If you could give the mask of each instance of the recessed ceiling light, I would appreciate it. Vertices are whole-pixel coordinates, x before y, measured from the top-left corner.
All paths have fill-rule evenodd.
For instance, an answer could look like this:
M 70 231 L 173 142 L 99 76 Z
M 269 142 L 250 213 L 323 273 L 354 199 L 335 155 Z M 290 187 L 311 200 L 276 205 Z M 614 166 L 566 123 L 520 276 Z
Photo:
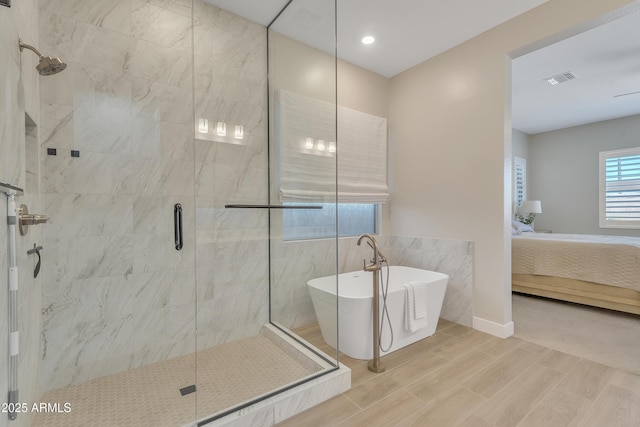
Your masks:
M 375 42 L 375 37 L 370 35 L 369 35 L 362 38 L 362 43 L 366 45 L 369 45 Z

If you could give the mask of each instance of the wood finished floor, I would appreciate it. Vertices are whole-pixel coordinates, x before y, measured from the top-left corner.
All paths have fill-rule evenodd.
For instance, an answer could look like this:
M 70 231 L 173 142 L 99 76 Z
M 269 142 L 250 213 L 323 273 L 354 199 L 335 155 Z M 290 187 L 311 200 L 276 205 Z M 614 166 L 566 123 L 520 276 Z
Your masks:
M 383 357 L 387 372 L 375 375 L 367 370 L 366 362 L 341 355 L 341 362 L 352 369 L 352 389 L 283 422 L 277 426 L 360 426 L 509 427 L 552 427 L 556 426 L 587 427 L 640 427 L 640 376 L 512 337 L 505 340 L 441 319 L 433 336 Z M 332 350 L 323 341 L 317 324 L 295 330 L 299 335 L 330 354 Z

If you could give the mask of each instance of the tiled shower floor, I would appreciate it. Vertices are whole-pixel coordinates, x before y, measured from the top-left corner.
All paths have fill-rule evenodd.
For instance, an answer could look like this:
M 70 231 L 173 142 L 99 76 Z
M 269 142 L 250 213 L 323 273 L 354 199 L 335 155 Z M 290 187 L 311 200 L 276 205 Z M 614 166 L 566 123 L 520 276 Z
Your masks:
M 33 427 L 113 426 L 152 427 L 173 427 L 182 426 L 293 382 L 314 373 L 319 368 L 308 363 L 301 363 L 263 334 L 197 352 L 197 392 L 182 396 L 179 389 L 194 384 L 196 361 L 193 354 L 183 356 L 121 373 L 98 378 L 88 382 L 50 391 L 43 395 L 39 402 L 59 403 L 62 409 L 65 402 L 71 403 L 71 411 L 67 413 L 38 413 L 34 415 Z

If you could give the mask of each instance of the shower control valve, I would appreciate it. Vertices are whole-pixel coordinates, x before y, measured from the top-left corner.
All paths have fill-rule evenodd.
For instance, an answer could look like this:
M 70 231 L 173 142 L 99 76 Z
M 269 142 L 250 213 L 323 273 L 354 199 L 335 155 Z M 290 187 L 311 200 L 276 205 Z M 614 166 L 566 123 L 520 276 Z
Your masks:
M 35 225 L 45 223 L 49 220 L 48 216 L 39 214 L 29 214 L 27 205 L 23 204 L 17 209 L 19 230 L 21 235 L 24 236 L 28 233 L 28 229 L 29 225 Z

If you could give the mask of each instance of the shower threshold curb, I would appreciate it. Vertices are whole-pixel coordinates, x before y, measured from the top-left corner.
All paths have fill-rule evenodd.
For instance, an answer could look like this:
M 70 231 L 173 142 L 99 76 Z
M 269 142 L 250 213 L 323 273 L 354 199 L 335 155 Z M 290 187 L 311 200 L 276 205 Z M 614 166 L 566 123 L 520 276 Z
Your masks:
M 196 427 L 202 425 L 214 427 L 231 426 L 236 427 L 270 427 L 350 389 L 351 385 L 351 370 L 343 364 L 332 371 L 249 406 L 230 414 L 206 423 L 206 419 L 184 425 L 183 427 Z M 291 346 L 291 350 L 298 352 L 300 357 L 307 357 L 315 363 L 324 365 L 315 354 L 310 351 L 308 346 L 321 354 L 323 352 L 306 342 L 307 348 L 294 340 L 276 327 L 268 324 L 264 326 L 272 334 L 277 336 L 278 340 Z

